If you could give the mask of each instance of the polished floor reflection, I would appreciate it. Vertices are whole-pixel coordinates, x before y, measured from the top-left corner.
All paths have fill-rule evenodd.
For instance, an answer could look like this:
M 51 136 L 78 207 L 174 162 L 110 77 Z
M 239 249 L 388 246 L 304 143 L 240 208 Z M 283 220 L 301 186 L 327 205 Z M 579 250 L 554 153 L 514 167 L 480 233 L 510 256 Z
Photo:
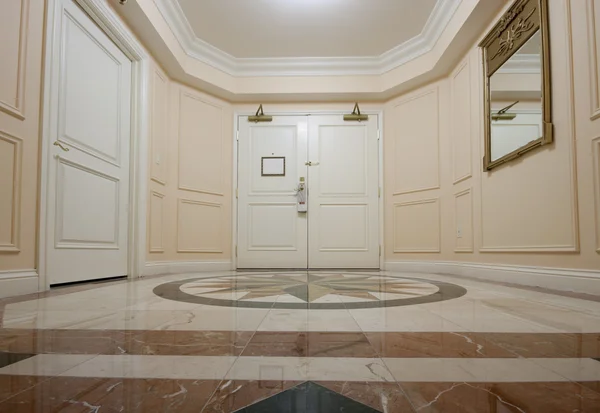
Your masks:
M 381 412 L 600 412 L 600 298 L 486 283 L 469 279 L 429 274 L 370 272 L 254 272 L 181 275 L 64 288 L 33 296 L 0 300 L 0 412 L 20 413 L 67 412 Z

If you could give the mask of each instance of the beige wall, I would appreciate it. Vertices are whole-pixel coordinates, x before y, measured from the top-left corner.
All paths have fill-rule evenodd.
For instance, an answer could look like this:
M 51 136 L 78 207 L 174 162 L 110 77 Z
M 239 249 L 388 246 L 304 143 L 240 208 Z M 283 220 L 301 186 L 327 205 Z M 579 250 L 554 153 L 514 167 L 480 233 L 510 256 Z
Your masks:
M 149 160 L 150 182 L 149 186 L 147 239 L 148 239 L 147 261 L 180 261 L 191 262 L 231 260 L 231 225 L 233 153 L 233 114 L 231 104 L 171 81 L 159 67 L 154 66 L 152 72 L 151 110 L 151 146 Z
M 38 206 L 38 159 L 43 38 L 44 0 L 11 0 L 2 2 L 2 9 L 0 13 L 0 92 L 0 278 L 20 276 L 25 269 L 30 273 L 36 269 Z
M 475 45 L 448 77 L 393 100 L 386 105 L 384 118 L 385 176 L 386 261 L 455 261 L 567 268 L 600 269 L 599 239 L 600 183 L 600 91 L 599 87 L 600 1 L 595 0 L 550 1 L 553 117 L 555 128 L 555 143 L 530 153 L 489 173 L 482 171 L 483 141 L 481 57 Z

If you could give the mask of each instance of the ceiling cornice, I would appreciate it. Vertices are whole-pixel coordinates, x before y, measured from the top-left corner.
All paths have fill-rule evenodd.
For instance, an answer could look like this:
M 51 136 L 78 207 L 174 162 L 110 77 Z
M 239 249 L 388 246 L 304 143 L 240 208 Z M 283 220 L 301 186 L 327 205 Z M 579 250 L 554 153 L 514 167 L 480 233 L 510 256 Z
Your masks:
M 438 0 L 421 33 L 415 37 L 378 56 L 367 57 L 279 58 L 237 58 L 197 37 L 177 0 L 154 0 L 157 7 L 185 52 L 191 57 L 234 77 L 291 76 L 340 76 L 363 75 L 382 75 L 432 50 L 463 0 Z

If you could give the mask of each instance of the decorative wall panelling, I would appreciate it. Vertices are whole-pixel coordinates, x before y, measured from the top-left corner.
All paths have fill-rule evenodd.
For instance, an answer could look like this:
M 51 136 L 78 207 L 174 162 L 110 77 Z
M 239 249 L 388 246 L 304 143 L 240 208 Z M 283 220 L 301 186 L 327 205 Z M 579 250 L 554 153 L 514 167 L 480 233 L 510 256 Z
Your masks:
M 0 252 L 19 252 L 20 220 L 21 182 L 22 166 L 22 140 L 16 137 L 7 134 L 0 131 L 0 177 L 2 177 L 1 183 L 0 212 Z
M 393 253 L 439 253 L 441 248 L 441 231 L 440 202 L 439 198 L 432 198 L 413 201 L 394 203 L 393 208 Z
M 471 84 L 470 59 L 467 57 L 459 66 L 457 70 L 450 76 L 451 90 L 451 104 L 450 108 L 451 114 L 450 120 L 451 130 L 453 173 L 453 183 L 456 184 L 472 177 L 472 152 L 471 129 Z
M 151 160 L 150 158 L 151 179 L 163 186 L 167 184 L 168 166 L 168 141 L 169 113 L 168 109 L 169 87 L 169 81 L 166 76 L 160 69 L 156 68 L 153 73 L 152 88 L 153 86 L 152 98 L 151 140 Z
M 28 33 L 30 0 L 9 0 L 2 5 L 2 13 L 0 17 L 0 38 L 4 40 L 0 44 L 0 74 L 0 110 L 21 120 L 25 119 L 24 107 L 25 103 L 25 86 L 27 74 L 27 53 Z
M 588 23 L 589 60 L 591 83 L 591 104 L 592 102 L 591 121 L 600 118 L 600 1 L 596 0 L 586 0 Z
M 392 117 L 395 123 L 395 128 L 391 130 L 393 142 L 394 173 L 393 186 L 393 195 L 400 195 L 436 189 L 440 188 L 440 166 L 439 131 L 440 118 L 439 89 L 436 87 L 412 96 L 395 104 L 392 110 Z
M 38 213 L 39 141 L 43 38 L 45 2 L 41 0 L 11 0 L 1 2 L 0 11 L 0 115 L 0 274 L 0 297 L 36 291 L 38 282 L 36 253 Z
M 223 117 L 222 108 L 206 101 L 203 97 L 182 89 L 180 93 L 179 116 L 179 189 L 206 194 L 223 196 L 224 192 L 223 183 L 223 132 L 222 127 Z
M 222 205 L 218 203 L 190 200 L 192 199 L 178 199 L 177 249 L 177 253 L 222 253 L 223 225 L 223 212 Z
M 165 221 L 164 217 L 165 213 L 165 195 L 151 189 L 151 192 L 149 210 L 149 253 L 163 253 L 165 250 L 165 242 L 164 238 L 165 228 Z
M 454 194 L 454 218 L 455 242 L 454 251 L 458 253 L 470 253 L 474 251 L 473 230 L 473 209 L 472 188 L 467 189 Z
M 600 253 L 600 136 L 592 141 L 593 167 L 594 199 L 595 223 L 596 234 L 595 232 L 596 244 L 596 252 Z

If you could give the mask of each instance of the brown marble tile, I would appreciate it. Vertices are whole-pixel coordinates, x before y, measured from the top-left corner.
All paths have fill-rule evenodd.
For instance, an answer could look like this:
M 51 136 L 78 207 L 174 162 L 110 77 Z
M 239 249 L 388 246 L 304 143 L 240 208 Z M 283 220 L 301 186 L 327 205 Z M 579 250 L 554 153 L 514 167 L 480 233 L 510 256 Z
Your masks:
M 414 407 L 418 412 L 429 413 L 439 412 L 450 413 L 560 413 L 568 412 L 589 413 L 595 413 L 600 412 L 600 395 L 576 383 L 563 382 L 557 383 L 542 383 L 536 382 L 514 383 L 414 383 L 400 382 L 400 386 L 404 391 Z
M 241 354 L 254 332 L 218 331 L 146 331 L 128 338 L 124 348 L 127 354 L 154 355 L 184 355 L 223 356 L 232 355 L 236 356 Z
M 0 402 L 10 398 L 16 395 L 49 379 L 49 377 L 37 376 L 12 376 L 0 375 Z
M 388 413 L 406 413 L 415 412 L 410 403 L 396 383 L 370 382 L 328 382 L 316 381 L 316 383 L 342 395 L 380 411 Z
M 230 413 L 284 391 L 301 383 L 300 381 L 270 381 L 258 380 L 254 381 L 238 380 L 224 380 L 220 385 L 207 404 L 202 413 Z
M 375 351 L 363 333 L 325 332 L 257 332 L 244 350 L 242 356 L 288 356 L 301 357 L 305 356 L 316 357 L 376 357 Z
M 518 357 L 514 353 L 501 347 L 480 333 L 424 332 L 409 332 L 405 333 L 385 332 L 367 332 L 366 336 L 378 354 L 382 357 L 428 357 L 467 358 L 502 358 L 507 357 L 511 358 Z
M 200 412 L 221 381 L 146 379 L 79 378 L 69 377 L 55 377 L 26 390 L 0 404 L 0 413 L 42 413 L 59 412 L 63 413 L 86 412 L 158 412 L 195 413 Z
M 0 329 L 0 351 L 20 353 L 50 353 L 73 354 L 107 354 L 111 355 L 126 354 L 149 355 L 239 355 L 252 336 L 253 332 L 207 331 L 157 331 L 123 330 L 60 330 L 56 329 L 42 330 Z
M 535 333 L 486 333 L 482 335 L 490 341 L 505 349 L 514 353 L 519 356 L 532 358 L 537 357 L 570 358 L 589 357 L 591 358 L 600 357 L 600 334 L 596 333 L 587 333 L 583 334 L 575 333 L 571 334 Z

